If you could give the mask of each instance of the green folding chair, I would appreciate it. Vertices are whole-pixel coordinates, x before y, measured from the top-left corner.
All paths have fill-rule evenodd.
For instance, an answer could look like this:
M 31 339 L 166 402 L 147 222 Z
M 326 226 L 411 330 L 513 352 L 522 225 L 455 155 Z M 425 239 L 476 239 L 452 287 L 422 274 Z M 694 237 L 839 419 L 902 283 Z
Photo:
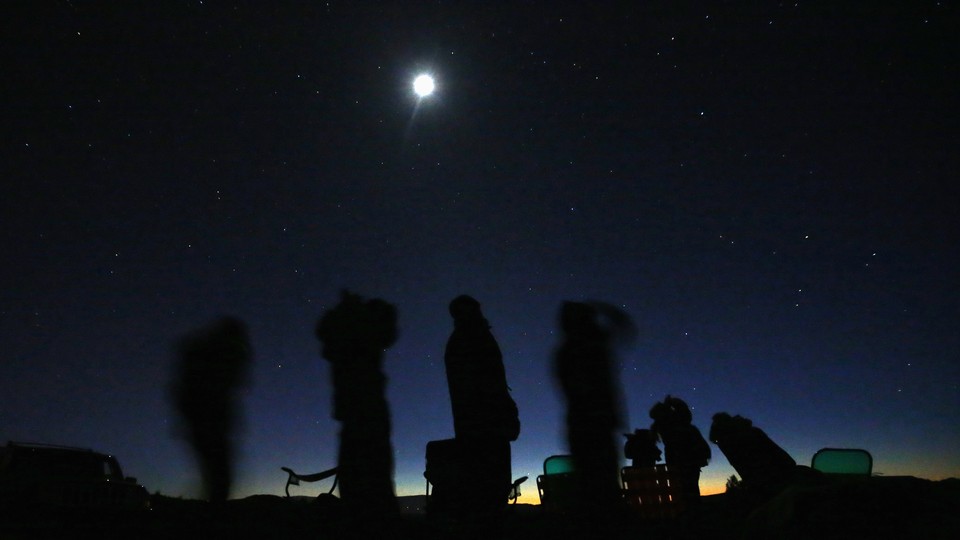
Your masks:
M 576 489 L 578 489 L 577 483 L 573 473 L 574 468 L 572 455 L 554 455 L 547 458 L 544 462 L 544 474 L 537 476 L 537 486 L 542 508 L 551 511 L 557 511 L 571 508 L 575 503 Z

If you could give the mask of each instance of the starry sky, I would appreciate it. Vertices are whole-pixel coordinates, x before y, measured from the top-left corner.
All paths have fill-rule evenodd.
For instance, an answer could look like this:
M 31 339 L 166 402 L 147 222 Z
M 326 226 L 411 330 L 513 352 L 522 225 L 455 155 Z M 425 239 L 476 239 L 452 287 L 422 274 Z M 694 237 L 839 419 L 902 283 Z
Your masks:
M 960 475 L 960 290 L 958 286 L 958 52 L 954 2 L 377 2 L 35 1 L 13 3 L 2 20 L 0 263 L 0 438 L 84 446 L 111 453 L 153 493 L 196 496 L 197 473 L 167 398 L 177 336 L 228 313 L 249 324 L 255 359 L 242 399 L 243 424 L 235 496 L 283 492 L 283 465 L 308 474 L 335 465 L 338 424 L 331 419 L 331 384 L 312 327 L 344 287 L 398 306 L 401 338 L 385 355 L 399 495 L 422 494 L 425 442 L 454 435 L 442 353 L 452 327 L 446 304 L 462 292 L 478 298 L 498 340 L 523 427 L 514 448 L 513 476 L 536 475 L 548 455 L 565 452 L 562 403 L 551 369 L 560 301 L 594 299 L 618 305 L 633 317 L 640 335 L 617 356 L 630 429 L 649 426 L 648 408 L 669 393 L 687 400 L 704 435 L 715 411 L 748 416 L 803 465 L 822 447 L 860 447 L 873 452 L 876 473 L 936 479 Z M 718 492 L 733 471 L 715 446 L 713 459 L 702 475 L 703 492 Z M 419 73 L 433 74 L 437 92 L 420 100 L 411 89 Z M 523 500 L 538 501 L 530 480 Z

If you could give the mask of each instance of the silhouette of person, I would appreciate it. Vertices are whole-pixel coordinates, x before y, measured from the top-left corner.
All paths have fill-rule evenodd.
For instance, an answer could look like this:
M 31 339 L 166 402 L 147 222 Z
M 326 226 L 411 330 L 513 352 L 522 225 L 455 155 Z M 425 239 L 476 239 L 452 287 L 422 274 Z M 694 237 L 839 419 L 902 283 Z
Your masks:
M 657 434 L 651 430 L 647 429 L 637 429 L 632 433 L 623 434 L 626 439 L 624 446 L 624 455 L 626 459 L 632 460 L 632 467 L 654 467 L 661 458 L 662 453 L 657 444 Z
M 386 378 L 382 370 L 382 353 L 397 339 L 396 314 L 395 307 L 380 299 L 365 300 L 358 295 L 343 290 L 339 304 L 321 316 L 316 327 L 316 335 L 322 344 L 322 356 L 330 362 L 333 388 L 333 417 L 341 423 L 338 469 L 340 495 L 345 507 L 356 514 L 379 516 L 395 515 L 399 510 L 394 491 L 390 414 L 385 395 Z
M 246 383 L 248 366 L 251 359 L 251 352 L 246 328 L 242 321 L 231 317 L 225 317 L 210 325 L 184 337 L 178 343 L 179 361 L 178 372 L 171 388 L 172 399 L 185 429 L 185 435 L 197 458 L 206 498 L 213 503 L 222 503 L 228 499 L 232 483 L 233 463 L 233 434 L 237 424 L 237 391 Z
M 480 308 L 480 303 L 470 296 L 462 295 L 450 302 L 449 311 L 453 319 L 454 327 L 445 348 L 445 366 L 452 408 L 455 434 L 462 461 L 468 465 L 463 472 L 469 477 L 457 486 L 464 491 L 455 496 L 472 510 L 481 512 L 500 509 L 506 506 L 508 492 L 511 485 L 511 455 L 510 442 L 518 438 L 520 427 L 517 407 L 509 392 L 500 349 Z
M 760 429 L 753 425 L 752 421 L 739 415 L 733 417 L 724 411 L 714 415 L 709 435 L 710 439 L 720 448 L 730 464 L 740 476 L 744 489 L 760 495 L 773 495 L 793 479 L 797 468 L 795 460 Z
M 564 302 L 560 311 L 560 324 L 564 339 L 555 354 L 555 372 L 567 402 L 566 422 L 568 442 L 580 488 L 577 493 L 581 499 L 578 505 L 584 512 L 597 516 L 616 511 L 621 505 L 618 468 L 619 461 L 615 431 L 622 423 L 621 394 L 618 379 L 613 369 L 614 362 L 612 342 L 632 331 L 632 324 L 625 313 L 609 305 L 596 303 Z
M 692 414 L 688 406 L 683 400 L 668 395 L 663 401 L 654 405 L 649 414 L 653 421 L 650 429 L 657 434 L 664 445 L 665 461 L 668 467 L 676 472 L 680 477 L 681 489 L 688 503 L 695 504 L 700 498 L 699 481 L 701 468 L 707 465 L 711 457 L 710 447 L 700 432 L 692 423 Z

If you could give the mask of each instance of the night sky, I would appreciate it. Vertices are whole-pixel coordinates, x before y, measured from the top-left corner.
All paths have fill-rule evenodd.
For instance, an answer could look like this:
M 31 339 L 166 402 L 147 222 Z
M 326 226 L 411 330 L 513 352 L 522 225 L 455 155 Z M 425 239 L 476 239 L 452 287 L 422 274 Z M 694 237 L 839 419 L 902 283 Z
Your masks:
M 478 298 L 500 344 L 523 429 L 514 447 L 513 476 L 530 475 L 524 501 L 537 502 L 533 478 L 548 455 L 565 452 L 563 405 L 551 370 L 561 301 L 597 299 L 622 307 L 639 326 L 638 340 L 618 355 L 630 429 L 649 426 L 649 408 L 669 393 L 686 399 L 704 436 L 716 411 L 748 416 L 803 465 L 822 447 L 860 447 L 873 452 L 876 473 L 937 479 L 960 475 L 960 288 L 957 102 L 960 57 L 953 2 L 459 2 L 131 2 L 35 0 L 8 5 L 0 22 L 0 249 L 0 439 L 76 445 L 111 453 L 151 492 L 196 496 L 199 477 L 168 400 L 177 337 L 222 315 L 236 315 L 249 325 L 255 360 L 242 400 L 243 428 L 235 496 L 283 492 L 282 465 L 309 474 L 335 465 L 338 425 L 331 417 L 331 384 L 312 329 L 320 313 L 337 302 L 341 287 L 390 301 L 399 309 L 401 338 L 385 355 L 399 495 L 422 494 L 425 444 L 454 435 L 442 353 L 452 327 L 446 304 L 462 292 Z M 732 470 L 717 447 L 701 481 L 704 493 L 721 491 Z M 437 92 L 420 100 L 411 83 L 421 72 L 435 76 Z

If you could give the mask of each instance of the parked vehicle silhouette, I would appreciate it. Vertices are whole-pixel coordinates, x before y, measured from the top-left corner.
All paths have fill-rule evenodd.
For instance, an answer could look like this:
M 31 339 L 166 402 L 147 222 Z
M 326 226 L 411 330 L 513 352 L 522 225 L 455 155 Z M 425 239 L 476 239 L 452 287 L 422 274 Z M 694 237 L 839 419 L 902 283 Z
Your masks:
M 7 508 L 26 506 L 47 506 L 55 508 L 69 508 L 99 510 L 143 510 L 150 508 L 149 495 L 143 486 L 137 483 L 136 478 L 125 476 L 117 460 L 112 456 L 88 449 L 42 444 L 9 442 L 6 447 L 0 449 L 0 507 Z

